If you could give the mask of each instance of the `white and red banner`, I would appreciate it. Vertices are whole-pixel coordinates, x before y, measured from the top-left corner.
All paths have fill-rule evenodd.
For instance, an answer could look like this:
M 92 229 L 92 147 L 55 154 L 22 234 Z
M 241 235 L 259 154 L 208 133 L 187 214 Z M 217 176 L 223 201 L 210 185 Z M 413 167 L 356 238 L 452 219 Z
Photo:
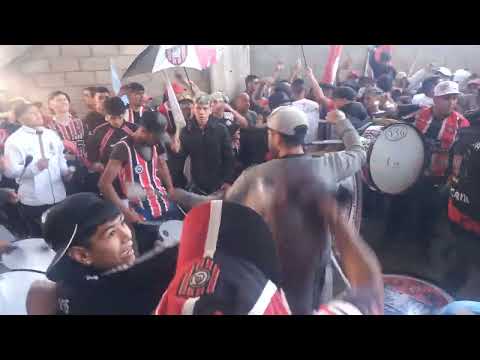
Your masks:
M 153 66 L 152 73 L 162 70 L 175 67 L 180 67 L 193 68 L 199 70 L 203 70 L 216 63 L 217 63 L 223 51 L 223 46 L 213 45 L 161 45 Z
M 167 74 L 165 70 L 163 73 L 166 85 L 167 92 L 168 96 L 168 107 L 172 114 L 178 130 L 185 127 L 186 123 L 182 112 L 175 93 L 172 86 L 172 85 Z
M 336 75 L 338 70 L 340 58 L 342 53 L 343 45 L 330 45 L 329 53 L 322 80 L 322 82 L 327 83 L 333 85 L 335 82 Z

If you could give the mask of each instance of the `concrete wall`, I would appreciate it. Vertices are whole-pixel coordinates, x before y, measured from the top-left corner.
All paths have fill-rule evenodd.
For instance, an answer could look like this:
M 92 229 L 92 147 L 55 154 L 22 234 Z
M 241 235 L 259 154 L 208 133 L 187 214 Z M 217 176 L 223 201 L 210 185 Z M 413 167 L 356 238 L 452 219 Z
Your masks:
M 477 60 L 480 56 L 480 45 L 393 45 L 393 63 L 398 71 L 408 71 L 412 63 L 417 56 L 416 69 L 431 62 L 449 67 L 453 71 L 459 68 L 467 68 L 480 74 L 480 64 Z M 288 78 L 292 67 L 298 58 L 303 59 L 299 45 L 250 45 L 251 61 L 251 72 L 259 76 L 270 76 L 277 61 L 283 61 L 286 66 L 280 77 Z M 317 75 L 321 76 L 328 54 L 329 45 L 303 45 L 307 61 Z M 365 60 L 367 45 L 345 45 L 342 56 L 341 63 L 349 54 L 353 61 L 352 68 L 361 70 Z
M 233 97 L 245 89 L 244 79 L 250 72 L 250 64 L 251 58 L 249 45 L 233 45 L 229 46 L 226 46 L 223 55 L 218 63 L 212 66 L 210 70 L 210 81 L 212 90 L 225 92 L 229 97 Z
M 33 101 L 39 101 L 46 102 L 47 94 L 55 90 L 62 90 L 68 93 L 72 100 L 72 106 L 81 116 L 86 112 L 81 100 L 82 88 L 89 86 L 105 86 L 111 89 L 110 64 L 110 58 L 113 59 L 121 76 L 126 69 L 140 52 L 144 49 L 146 45 L 34 45 L 16 61 L 1 70 L 0 75 L 1 88 L 7 88 L 10 96 L 23 96 Z M 165 90 L 160 74 L 146 74 L 128 78 L 123 82 L 138 81 L 145 86 L 148 94 L 154 97 L 161 96 Z M 196 82 L 202 90 L 210 91 L 209 71 L 200 71 L 188 69 L 190 79 Z M 168 72 L 173 75 L 173 70 Z

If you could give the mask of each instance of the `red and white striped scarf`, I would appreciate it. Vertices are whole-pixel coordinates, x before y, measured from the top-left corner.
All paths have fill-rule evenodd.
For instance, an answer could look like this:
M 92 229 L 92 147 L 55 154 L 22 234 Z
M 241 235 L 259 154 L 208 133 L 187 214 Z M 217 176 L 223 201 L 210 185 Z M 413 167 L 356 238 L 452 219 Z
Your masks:
M 134 111 L 133 110 L 130 106 L 128 109 L 128 115 L 127 120 L 128 122 L 135 123 Z M 144 106 L 141 106 L 139 110 L 139 113 L 140 117 L 141 117 L 144 111 Z
M 442 125 L 437 138 L 440 142 L 440 148 L 432 153 L 430 168 L 427 172 L 427 175 L 436 176 L 445 176 L 445 173 L 448 167 L 449 152 L 455 141 L 457 133 L 459 128 L 469 126 L 469 122 L 460 114 L 454 111 L 447 117 L 443 120 Z M 418 114 L 415 121 L 415 126 L 421 133 L 425 135 L 432 124 L 433 119 L 432 106 L 421 110 Z

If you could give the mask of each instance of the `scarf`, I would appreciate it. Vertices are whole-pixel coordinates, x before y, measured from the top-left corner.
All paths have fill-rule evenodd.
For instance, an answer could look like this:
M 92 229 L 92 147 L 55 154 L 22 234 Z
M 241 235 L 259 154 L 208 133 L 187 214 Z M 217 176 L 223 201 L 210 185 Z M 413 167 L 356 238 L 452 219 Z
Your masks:
M 431 148 L 431 154 L 430 165 L 426 172 L 426 176 L 445 176 L 446 171 L 448 168 L 449 156 L 449 152 L 455 141 L 457 133 L 459 128 L 469 126 L 469 122 L 461 115 L 454 111 L 442 121 L 442 125 L 437 138 L 439 142 L 439 146 Z M 415 126 L 421 133 L 425 135 L 432 124 L 433 118 L 432 107 L 421 110 L 416 117 Z

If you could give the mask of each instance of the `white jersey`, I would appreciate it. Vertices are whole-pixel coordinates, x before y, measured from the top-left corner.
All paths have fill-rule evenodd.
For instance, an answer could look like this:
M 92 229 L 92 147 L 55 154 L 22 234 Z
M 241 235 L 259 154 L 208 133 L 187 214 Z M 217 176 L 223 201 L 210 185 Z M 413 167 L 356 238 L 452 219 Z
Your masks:
M 318 139 L 318 129 L 320 117 L 319 116 L 319 104 L 315 102 L 308 99 L 302 99 L 292 103 L 292 105 L 302 111 L 307 115 L 308 125 L 308 130 L 305 139 L 305 143 L 309 143 L 313 141 Z
M 30 206 L 36 206 L 49 205 L 60 202 L 65 199 L 66 195 L 65 187 L 63 183 L 62 176 L 68 173 L 68 169 L 65 157 L 63 153 L 64 149 L 63 143 L 58 135 L 52 130 L 41 127 L 42 133 L 40 137 L 34 129 L 26 126 L 22 126 L 8 138 L 5 144 L 5 153 L 8 163 L 5 175 L 10 178 L 15 178 L 20 185 L 18 192 L 21 203 Z M 37 168 L 36 164 L 43 157 L 49 160 L 48 168 L 41 171 Z M 30 164 L 25 167 L 27 156 L 32 156 L 32 160 Z

